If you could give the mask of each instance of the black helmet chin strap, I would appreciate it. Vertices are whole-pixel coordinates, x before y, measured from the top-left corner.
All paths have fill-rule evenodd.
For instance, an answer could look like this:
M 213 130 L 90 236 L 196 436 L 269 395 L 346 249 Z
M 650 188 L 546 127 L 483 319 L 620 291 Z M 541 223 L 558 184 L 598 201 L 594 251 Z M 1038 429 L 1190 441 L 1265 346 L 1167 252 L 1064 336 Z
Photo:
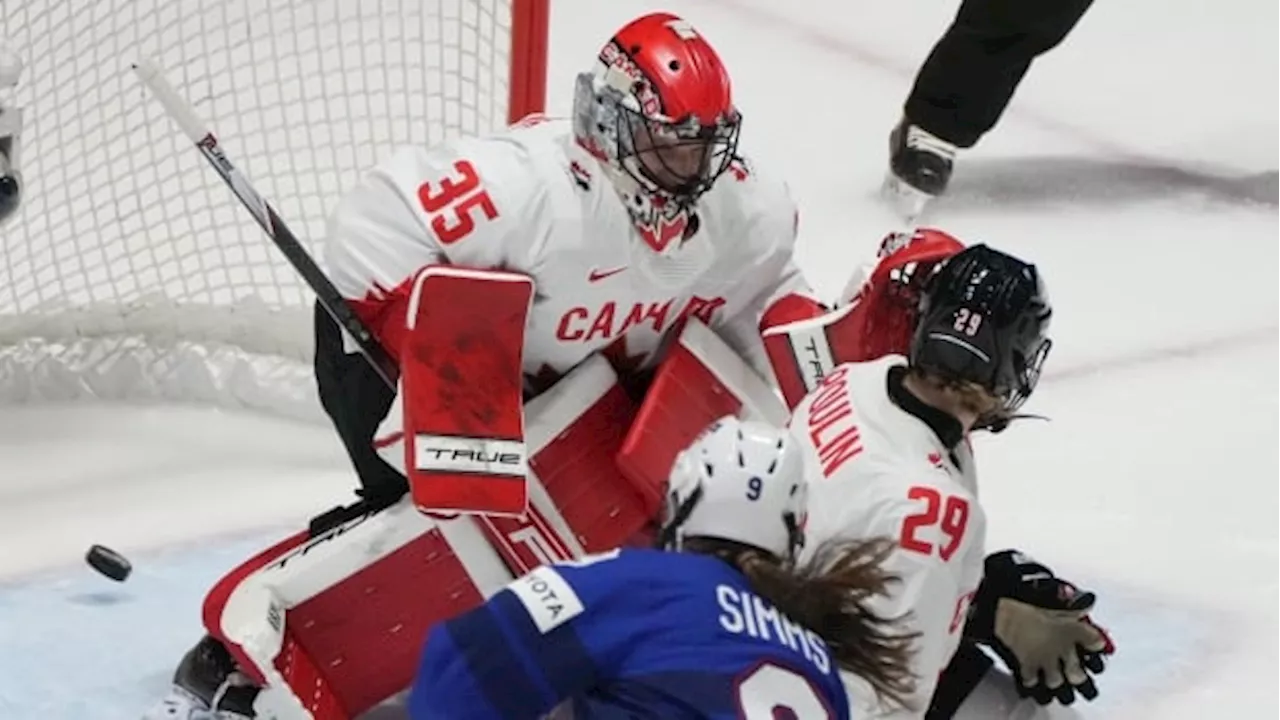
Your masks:
M 666 524 L 660 529 L 655 542 L 656 548 L 665 549 L 675 546 L 676 534 L 681 526 L 686 522 L 697 504 L 702 499 L 703 491 L 701 483 L 686 500 L 678 506 Z
M 788 538 L 790 555 L 793 559 L 797 554 L 805 545 L 805 535 L 798 519 L 793 513 L 788 512 L 783 517 L 784 522 L 788 533 Z
M 999 433 L 1006 429 L 1014 420 L 1031 419 L 1042 420 L 1047 422 L 1052 420 L 1049 417 L 1035 414 L 1018 413 L 1016 414 L 1004 414 L 996 413 L 988 416 L 980 417 L 973 427 L 972 430 L 985 430 L 995 433 Z

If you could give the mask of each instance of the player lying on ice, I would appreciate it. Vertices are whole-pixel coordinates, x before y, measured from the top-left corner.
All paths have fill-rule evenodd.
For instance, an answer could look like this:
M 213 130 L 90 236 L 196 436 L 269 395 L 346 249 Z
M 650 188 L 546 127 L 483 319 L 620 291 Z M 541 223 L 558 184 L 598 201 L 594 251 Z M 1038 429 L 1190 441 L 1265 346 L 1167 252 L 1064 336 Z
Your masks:
M 834 541 L 809 549 L 807 566 L 793 562 L 802 543 L 807 490 L 800 447 L 784 428 L 728 417 L 714 425 L 678 457 L 673 468 L 657 550 L 625 549 L 540 567 L 496 594 L 484 605 L 432 629 L 408 703 L 412 720 L 491 720 L 542 717 L 555 709 L 558 717 L 582 718 L 833 719 L 851 718 L 840 669 L 862 678 L 889 703 L 910 692 L 913 683 L 905 651 L 909 638 L 867 608 L 867 601 L 892 583 L 877 567 L 890 547 L 889 540 Z
M 781 425 L 787 414 L 761 379 L 770 373 L 757 326 L 768 302 L 808 290 L 792 259 L 797 210 L 780 179 L 752 167 L 737 151 L 742 118 L 734 104 L 728 72 L 706 39 L 681 18 L 661 13 L 640 17 L 617 32 L 577 81 L 571 121 L 534 120 L 492 137 L 461 139 L 432 148 L 406 147 L 374 168 L 348 193 L 332 215 L 325 259 L 333 280 L 399 366 L 399 387 L 390 391 L 323 311 L 316 315 L 316 375 L 321 398 L 358 470 L 364 502 L 318 518 L 308 530 L 238 567 L 210 593 L 203 615 L 210 634 L 182 660 L 174 690 L 151 717 L 185 717 L 218 709 L 249 716 L 258 683 L 292 685 L 317 717 L 348 717 L 408 685 L 422 635 L 432 621 L 461 613 L 541 562 L 610 549 L 640 536 L 661 508 L 667 469 L 677 450 L 711 420 L 727 413 L 760 414 Z M 686 374 L 668 367 L 664 404 L 647 379 L 659 365 L 695 368 Z M 721 379 L 700 367 L 715 357 L 728 357 Z M 691 388 L 708 391 L 693 407 L 674 406 Z M 428 578 L 422 564 L 403 560 L 418 551 L 434 558 Z M 379 552 L 346 552 L 367 540 Z M 398 592 L 372 592 L 394 579 Z
M 883 617 L 907 617 L 905 627 L 918 635 L 913 647 L 913 670 L 919 681 L 906 707 L 880 708 L 856 677 L 849 680 L 857 717 L 919 717 L 924 708 L 928 718 L 1046 717 L 1067 711 L 1036 708 L 1027 697 L 1042 705 L 1098 695 L 1090 674 L 1101 672 L 1113 643 L 1088 617 L 1096 597 L 1056 577 L 1048 568 L 1013 550 L 985 555 L 985 515 L 979 501 L 969 433 L 981 429 L 1003 431 L 1033 391 L 1051 344 L 1047 334 L 1052 310 L 1036 267 L 981 245 L 965 248 L 945 233 L 927 230 L 886 238 L 880 262 L 864 280 L 855 279 L 851 300 L 835 311 L 765 330 L 780 385 L 794 411 L 790 426 L 809 460 L 812 510 L 807 528 L 809 539 L 890 537 L 897 541 L 885 568 L 902 580 L 868 605 Z M 979 645 L 992 649 L 1012 671 L 1012 677 L 997 671 Z

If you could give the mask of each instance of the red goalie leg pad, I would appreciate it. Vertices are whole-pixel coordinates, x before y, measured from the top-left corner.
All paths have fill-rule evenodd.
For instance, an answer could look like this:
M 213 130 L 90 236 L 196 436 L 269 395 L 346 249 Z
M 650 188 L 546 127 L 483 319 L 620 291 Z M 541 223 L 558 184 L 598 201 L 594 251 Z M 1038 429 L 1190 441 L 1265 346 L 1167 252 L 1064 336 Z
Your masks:
M 223 640 L 247 672 L 270 685 L 284 684 L 306 711 L 318 720 L 348 720 L 409 687 L 428 628 L 475 606 L 513 577 L 470 518 L 438 522 L 420 514 L 407 499 L 382 511 L 355 517 L 312 538 L 300 533 L 255 557 L 222 579 L 208 595 L 203 613 L 208 632 Z M 270 596 L 261 613 L 245 612 L 257 596 Z
M 640 492 L 650 516 L 656 516 L 662 506 L 670 470 L 677 454 L 689 445 L 712 422 L 727 415 L 759 419 L 781 426 L 786 424 L 788 415 L 774 391 L 735 353 L 702 323 L 691 319 L 662 362 L 617 456 L 618 465 Z
M 649 523 L 652 514 L 629 480 L 622 474 L 614 460 L 635 415 L 635 407 L 607 361 L 594 355 L 526 406 L 530 451 L 530 509 L 523 517 L 485 517 L 477 520 L 513 572 L 524 573 L 544 563 L 575 558 L 625 545 Z
M 234 644 L 228 640 L 221 626 L 222 612 L 230 596 L 246 578 L 273 561 L 290 553 L 307 542 L 310 534 L 306 531 L 302 531 L 285 539 L 255 555 L 222 577 L 206 594 L 202 609 L 202 620 L 207 632 L 225 643 L 239 663 L 243 671 L 259 684 L 265 684 L 266 680 L 263 671 Z M 290 641 L 286 637 L 286 644 Z
M 527 507 L 527 463 L 522 406 L 523 375 L 522 360 L 525 325 L 533 294 L 533 281 L 525 275 L 433 265 L 420 272 L 410 297 L 407 334 L 401 352 L 401 389 L 404 412 L 404 461 L 414 503 L 425 511 L 520 515 Z

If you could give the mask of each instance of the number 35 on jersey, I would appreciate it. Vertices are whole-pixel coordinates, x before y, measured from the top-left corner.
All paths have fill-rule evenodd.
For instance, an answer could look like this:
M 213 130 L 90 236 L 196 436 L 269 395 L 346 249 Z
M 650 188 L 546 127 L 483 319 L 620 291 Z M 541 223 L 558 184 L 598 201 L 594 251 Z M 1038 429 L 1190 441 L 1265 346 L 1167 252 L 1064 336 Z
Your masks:
M 455 173 L 435 180 L 423 182 L 418 189 L 418 199 L 423 210 L 433 216 L 429 225 L 439 241 L 444 245 L 450 245 L 463 239 L 473 232 L 478 223 L 499 218 L 499 211 L 488 192 L 482 188 L 480 178 L 473 164 L 466 160 L 458 160 L 452 165 Z

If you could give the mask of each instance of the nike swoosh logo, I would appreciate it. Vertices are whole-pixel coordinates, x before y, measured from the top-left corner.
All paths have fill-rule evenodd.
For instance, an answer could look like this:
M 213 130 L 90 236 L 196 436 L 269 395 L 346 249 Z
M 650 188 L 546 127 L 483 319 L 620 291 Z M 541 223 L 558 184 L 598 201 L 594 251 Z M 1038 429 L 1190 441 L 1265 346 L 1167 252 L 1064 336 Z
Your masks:
M 609 270 L 602 271 L 593 269 L 589 274 L 588 279 L 592 283 L 597 282 L 627 270 L 627 266 L 623 266 L 618 268 Z

